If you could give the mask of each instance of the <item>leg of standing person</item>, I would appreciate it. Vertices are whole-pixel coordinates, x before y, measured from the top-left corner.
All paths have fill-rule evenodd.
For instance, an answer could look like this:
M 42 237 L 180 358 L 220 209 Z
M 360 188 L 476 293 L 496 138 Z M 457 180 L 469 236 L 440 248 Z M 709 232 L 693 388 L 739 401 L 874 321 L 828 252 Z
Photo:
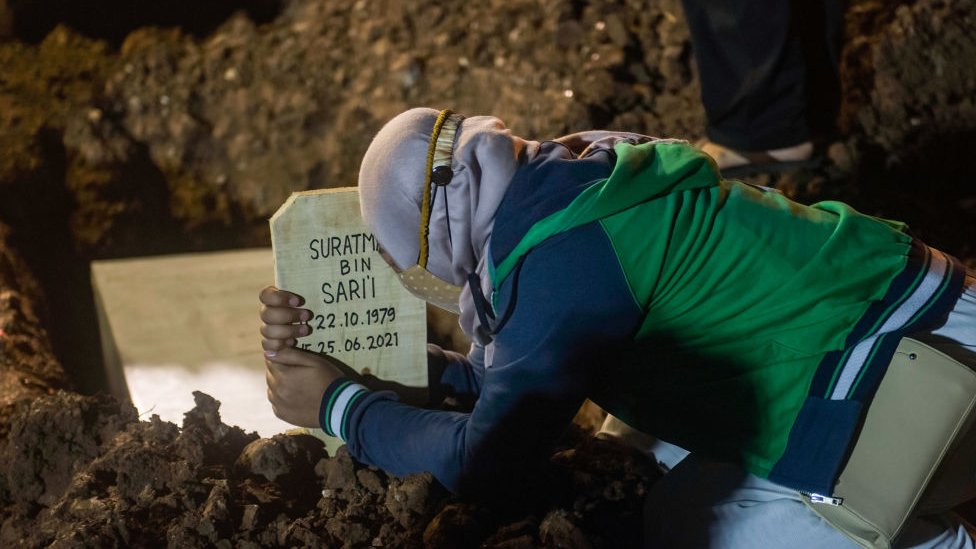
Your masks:
M 825 89 L 836 88 L 836 64 L 843 13 L 840 0 L 757 1 L 753 0 L 682 0 L 691 33 L 694 55 L 698 66 L 702 99 L 708 121 L 705 151 L 713 156 L 722 169 L 747 164 L 802 162 L 809 159 L 813 151 L 809 121 L 812 107 L 822 112 L 825 108 L 812 95 L 823 96 Z M 832 119 L 832 115 L 819 112 L 817 119 Z M 812 36 L 820 36 L 819 45 Z

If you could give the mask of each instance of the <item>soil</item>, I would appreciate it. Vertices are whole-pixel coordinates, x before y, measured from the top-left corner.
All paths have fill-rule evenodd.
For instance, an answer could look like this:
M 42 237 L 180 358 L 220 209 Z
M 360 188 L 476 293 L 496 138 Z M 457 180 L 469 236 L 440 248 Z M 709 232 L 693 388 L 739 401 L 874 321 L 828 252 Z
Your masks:
M 75 546 L 265 547 L 269 546 L 390 547 L 530 547 L 542 544 L 561 547 L 605 546 L 623 541 L 635 542 L 643 494 L 658 474 L 645 457 L 617 444 L 573 432 L 575 446 L 559 450 L 552 458 L 552 484 L 541 501 L 521 502 L 500 510 L 454 499 L 428 473 L 398 478 L 354 461 L 343 446 L 330 458 L 317 438 L 305 435 L 278 435 L 266 440 L 220 422 L 219 403 L 203 393 L 194 392 L 196 407 L 187 413 L 181 429 L 154 416 L 141 422 L 132 407 L 106 397 L 61 393 L 21 400 L 9 419 L 9 432 L 0 455 L 6 466 L 0 478 L 0 497 L 4 503 L 0 545 L 38 547 L 52 545 Z
M 427 475 L 398 478 L 354 462 L 344 451 L 327 457 L 314 440 L 297 435 L 261 439 L 219 422 L 218 403 L 200 393 L 181 427 L 137 415 L 133 409 L 106 396 L 87 265 L 91 259 L 268 245 L 267 219 L 293 190 L 354 185 L 360 157 L 381 123 L 410 106 L 423 105 L 499 115 L 518 134 L 541 139 L 584 129 L 605 128 L 696 139 L 705 127 L 691 47 L 679 0 L 583 2 L 512 0 L 434 2 L 274 0 L 150 3 L 92 0 L 83 9 L 52 0 L 0 0 L 0 346 L 0 545 L 212 546 L 326 545 L 335 546 L 625 547 L 637 539 L 642 494 L 658 476 L 652 464 L 621 447 L 589 436 L 600 414 L 584 413 L 552 457 L 550 487 L 502 507 L 456 500 Z M 925 240 L 976 267 L 976 242 L 967 236 L 976 214 L 972 161 L 976 135 L 976 0 L 855 0 L 848 3 L 836 123 L 817 143 L 827 162 L 818 170 L 756 179 L 801 200 L 842 199 L 869 213 L 904 220 Z M 460 346 L 450 318 L 431 323 L 433 339 Z

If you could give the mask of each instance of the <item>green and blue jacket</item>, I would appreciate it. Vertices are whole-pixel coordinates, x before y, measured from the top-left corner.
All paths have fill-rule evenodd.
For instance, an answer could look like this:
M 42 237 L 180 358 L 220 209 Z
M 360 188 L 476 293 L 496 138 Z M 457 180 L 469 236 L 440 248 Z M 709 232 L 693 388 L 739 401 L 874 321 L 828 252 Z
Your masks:
M 439 382 L 455 394 L 477 398 L 472 413 L 425 410 L 400 404 L 391 393 L 374 393 L 345 379 L 333 383 L 322 400 L 321 421 L 327 432 L 341 434 L 355 458 L 399 474 L 429 471 L 454 491 L 497 491 L 542 461 L 585 398 L 589 398 L 633 427 L 695 452 L 739 462 L 751 473 L 803 491 L 830 494 L 860 424 L 901 336 L 931 327 L 950 311 L 960 293 L 965 272 L 957 260 L 912 238 L 903 224 L 866 216 L 837 201 L 804 206 L 776 193 L 719 177 L 710 159 L 682 141 L 624 142 L 579 157 L 558 142 L 543 143 L 538 154 L 519 169 L 495 217 L 488 258 L 492 290 L 486 297 L 473 285 L 483 325 L 492 333 L 492 341 L 453 361 Z

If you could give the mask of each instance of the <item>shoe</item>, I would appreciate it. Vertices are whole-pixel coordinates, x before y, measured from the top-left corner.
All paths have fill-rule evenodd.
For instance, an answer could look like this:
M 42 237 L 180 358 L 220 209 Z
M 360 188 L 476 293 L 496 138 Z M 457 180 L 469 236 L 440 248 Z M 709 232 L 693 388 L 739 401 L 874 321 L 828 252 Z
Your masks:
M 814 148 L 812 142 L 808 141 L 789 147 L 756 152 L 750 152 L 734 150 L 706 139 L 698 142 L 696 146 L 714 159 L 723 177 L 740 177 L 754 175 L 762 173 L 778 173 L 815 168 L 821 165 L 822 159 L 813 157 Z

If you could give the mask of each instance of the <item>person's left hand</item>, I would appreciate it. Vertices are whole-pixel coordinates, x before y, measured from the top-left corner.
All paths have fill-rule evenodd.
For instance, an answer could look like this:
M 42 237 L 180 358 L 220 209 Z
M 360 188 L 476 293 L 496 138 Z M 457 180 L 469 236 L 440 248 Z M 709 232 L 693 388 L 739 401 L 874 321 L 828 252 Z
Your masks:
M 303 427 L 319 427 L 318 414 L 324 392 L 333 381 L 343 376 L 343 372 L 326 357 L 291 347 L 284 347 L 275 351 L 265 351 L 267 394 L 275 415 L 286 422 Z

